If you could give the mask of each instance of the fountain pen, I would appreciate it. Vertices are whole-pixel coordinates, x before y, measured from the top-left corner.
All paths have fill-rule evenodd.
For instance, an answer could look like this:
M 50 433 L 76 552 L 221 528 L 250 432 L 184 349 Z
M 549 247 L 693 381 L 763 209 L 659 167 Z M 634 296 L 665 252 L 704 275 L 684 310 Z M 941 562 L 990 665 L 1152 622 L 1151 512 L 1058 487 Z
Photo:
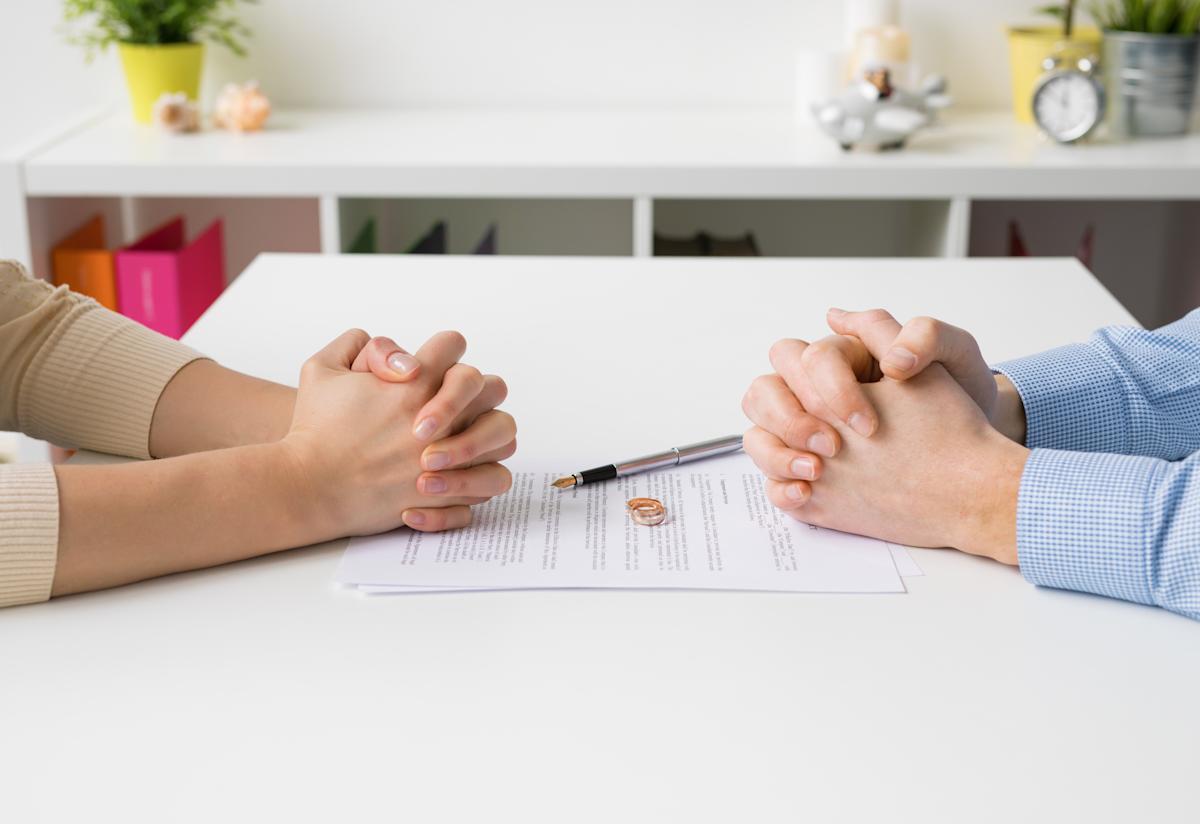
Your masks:
M 625 461 L 578 472 L 555 480 L 552 486 L 563 490 L 578 486 L 678 465 L 737 451 L 742 448 L 742 435 L 734 435 L 670 449 L 664 452 L 656 453 Z

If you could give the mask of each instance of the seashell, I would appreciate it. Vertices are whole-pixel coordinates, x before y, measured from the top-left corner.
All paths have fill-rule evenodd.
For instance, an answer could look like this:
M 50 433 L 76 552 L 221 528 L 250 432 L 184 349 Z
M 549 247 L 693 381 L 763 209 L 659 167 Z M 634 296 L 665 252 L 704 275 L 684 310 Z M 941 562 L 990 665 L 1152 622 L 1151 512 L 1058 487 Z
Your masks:
M 164 92 L 155 102 L 152 111 L 152 120 L 161 130 L 171 133 L 183 133 L 195 131 L 199 129 L 200 120 L 198 106 L 190 100 L 184 92 Z
M 270 113 L 271 108 L 269 100 L 261 91 L 256 80 L 242 84 L 231 83 L 224 86 L 217 99 L 212 121 L 217 127 L 237 132 L 250 132 L 262 129 Z

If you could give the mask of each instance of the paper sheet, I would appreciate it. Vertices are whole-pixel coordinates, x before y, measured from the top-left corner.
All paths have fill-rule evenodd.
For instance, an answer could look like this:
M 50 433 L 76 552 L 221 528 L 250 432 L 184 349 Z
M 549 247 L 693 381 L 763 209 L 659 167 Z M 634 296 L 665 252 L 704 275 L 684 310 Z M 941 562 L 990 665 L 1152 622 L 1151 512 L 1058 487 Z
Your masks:
M 891 552 L 899 573 L 903 577 L 918 577 L 924 575 L 923 571 L 912 557 L 907 547 L 888 543 Z
M 482 591 L 494 590 L 496 587 L 429 587 L 405 585 L 360 585 L 355 588 L 362 593 L 373 595 L 386 594 L 411 594 L 445 592 Z M 923 576 L 924 572 L 912 557 L 907 547 L 888 543 L 888 547 L 891 553 L 898 572 L 902 578 Z
M 376 593 L 406 586 L 414 592 L 459 589 L 582 588 L 681 588 L 824 592 L 904 592 L 904 587 L 890 547 L 884 542 L 802 525 L 782 515 L 767 502 L 760 474 L 745 455 L 737 454 L 691 465 L 563 491 L 550 488 L 555 472 L 515 471 L 512 491 L 476 509 L 474 524 L 466 529 L 432 535 L 406 530 L 352 540 L 335 579 Z M 668 521 L 657 527 L 638 526 L 626 515 L 625 500 L 640 496 L 658 497 L 668 508 Z

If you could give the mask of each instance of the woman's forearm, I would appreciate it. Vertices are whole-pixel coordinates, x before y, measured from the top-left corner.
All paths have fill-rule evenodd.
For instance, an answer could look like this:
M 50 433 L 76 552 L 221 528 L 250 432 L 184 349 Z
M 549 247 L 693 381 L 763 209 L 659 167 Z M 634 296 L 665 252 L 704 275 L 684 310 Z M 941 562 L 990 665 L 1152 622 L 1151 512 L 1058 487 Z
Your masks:
M 53 596 L 110 587 L 165 574 L 216 565 L 310 543 L 323 538 L 312 524 L 306 491 L 284 444 L 264 444 L 206 452 L 163 460 L 114 465 L 64 465 L 56 467 L 60 504 L 58 557 Z
M 150 434 L 150 454 L 157 458 L 185 455 L 197 452 L 278 441 L 287 433 L 294 407 L 296 390 L 230 370 L 210 360 L 197 360 L 182 368 L 166 386 L 155 409 Z

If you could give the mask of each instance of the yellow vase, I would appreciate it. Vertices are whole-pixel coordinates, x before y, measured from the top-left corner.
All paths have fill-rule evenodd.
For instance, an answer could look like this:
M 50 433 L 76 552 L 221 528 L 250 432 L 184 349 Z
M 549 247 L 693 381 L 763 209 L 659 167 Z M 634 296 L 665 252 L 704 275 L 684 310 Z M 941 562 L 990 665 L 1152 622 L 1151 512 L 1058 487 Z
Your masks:
M 1032 94 L 1034 86 L 1044 72 L 1043 60 L 1061 49 L 1064 53 L 1079 57 L 1092 55 L 1098 57 L 1101 39 L 1100 29 L 1086 27 L 1074 29 L 1070 40 L 1064 40 L 1060 27 L 1015 27 L 1008 29 L 1013 113 L 1018 122 L 1033 123 Z
M 151 122 L 153 105 L 163 93 L 183 92 L 193 101 L 198 99 L 204 51 L 203 44 L 187 43 L 152 45 L 120 43 L 119 50 L 129 90 L 135 120 L 144 123 Z

